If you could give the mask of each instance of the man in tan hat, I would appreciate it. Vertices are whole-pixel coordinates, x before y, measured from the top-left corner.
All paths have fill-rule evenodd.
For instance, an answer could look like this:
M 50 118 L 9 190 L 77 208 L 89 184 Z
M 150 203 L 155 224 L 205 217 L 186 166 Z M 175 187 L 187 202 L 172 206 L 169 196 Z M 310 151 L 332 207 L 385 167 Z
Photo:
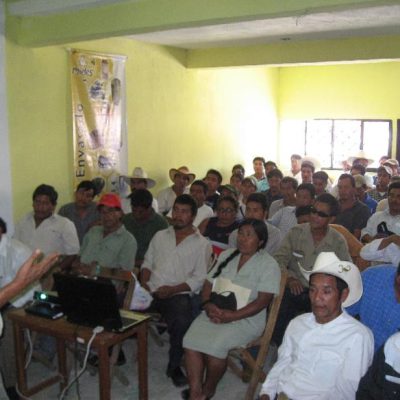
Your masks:
M 377 170 L 377 175 L 376 188 L 369 191 L 369 195 L 378 202 L 388 197 L 388 188 L 392 175 L 392 169 L 387 166 L 380 166 Z
M 191 173 L 186 166 L 182 166 L 177 169 L 173 168 L 169 170 L 169 178 L 173 181 L 173 185 L 162 190 L 158 195 L 157 199 L 159 208 L 159 212 L 164 215 L 168 213 L 172 207 L 177 196 L 189 193 L 189 185 L 193 182 L 195 178 L 195 174 Z
M 131 190 L 131 194 L 137 189 L 151 189 L 156 185 L 156 181 L 148 177 L 148 175 L 144 169 L 140 167 L 134 167 L 133 171 L 131 176 L 122 176 L 123 180 L 128 184 Z M 121 200 L 122 205 L 122 209 L 124 212 L 126 214 L 131 212 L 131 206 L 130 195 Z M 152 207 L 157 214 L 158 212 L 158 204 L 157 200 L 153 198 Z
M 392 176 L 398 176 L 399 174 L 399 162 L 395 159 L 387 159 L 383 164 L 383 166 L 388 166 L 392 171 Z
M 375 213 L 377 205 L 377 201 L 370 197 L 367 191 L 367 189 L 368 189 L 366 180 L 364 176 L 359 174 L 355 174 L 357 175 L 353 175 L 355 181 L 356 195 L 356 199 L 365 204 L 370 210 L 371 214 Z
M 309 282 L 312 313 L 303 314 L 292 320 L 286 331 L 282 345 L 279 349 L 278 358 L 262 387 L 260 400 L 287 399 L 305 400 L 338 399 L 354 400 L 359 381 L 371 364 L 373 356 L 373 337 L 370 330 L 345 312 L 342 308 L 353 304 L 359 300 L 362 294 L 362 282 L 358 267 L 347 261 L 342 261 L 332 252 L 324 252 L 319 254 L 311 271 L 301 270 L 305 277 Z

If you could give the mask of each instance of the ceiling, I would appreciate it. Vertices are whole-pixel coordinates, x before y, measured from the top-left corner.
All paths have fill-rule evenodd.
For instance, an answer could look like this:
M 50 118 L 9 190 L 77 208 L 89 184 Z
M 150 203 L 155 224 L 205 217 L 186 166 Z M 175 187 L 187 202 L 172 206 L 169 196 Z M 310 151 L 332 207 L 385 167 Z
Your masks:
M 383 6 L 377 6 L 375 1 L 374 6 L 352 7 L 345 9 L 327 12 L 310 12 L 305 11 L 301 14 L 282 17 L 272 17 L 265 19 L 255 16 L 253 20 L 186 28 L 188 27 L 129 35 L 130 38 L 146 42 L 172 46 L 189 49 L 240 46 L 270 43 L 284 41 L 315 40 L 369 36 L 400 35 L 400 6 L 399 2 L 390 2 Z M 13 16 L 27 17 L 32 16 L 41 16 L 68 13 L 89 8 L 105 6 L 116 3 L 122 3 L 127 0 L 11 0 L 8 4 L 8 12 Z M 128 0 L 133 3 L 147 3 L 153 0 Z
M 192 28 L 186 28 L 142 34 L 130 35 L 131 38 L 147 42 L 192 49 L 199 48 L 224 47 L 269 43 L 281 41 L 312 40 L 367 36 L 388 35 L 395 35 L 400 34 L 400 5 L 365 8 L 342 11 L 306 14 L 296 16 L 266 19 Z

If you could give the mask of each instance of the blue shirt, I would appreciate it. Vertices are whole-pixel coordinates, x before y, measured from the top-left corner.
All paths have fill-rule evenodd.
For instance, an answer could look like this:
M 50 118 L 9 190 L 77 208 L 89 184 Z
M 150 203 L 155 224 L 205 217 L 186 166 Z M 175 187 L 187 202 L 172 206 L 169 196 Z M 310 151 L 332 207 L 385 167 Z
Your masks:
M 375 352 L 386 342 L 389 337 L 400 329 L 400 303 L 398 303 L 395 296 L 394 285 L 397 267 L 390 265 L 384 265 L 369 268 L 362 272 L 363 290 L 363 294 L 360 300 L 355 304 L 345 309 L 351 316 L 360 315 L 360 321 L 372 330 L 375 342 Z
M 371 214 L 374 214 L 376 212 L 377 204 L 378 204 L 376 200 L 375 200 L 366 193 L 364 198 L 363 203 L 367 205 L 371 212 Z

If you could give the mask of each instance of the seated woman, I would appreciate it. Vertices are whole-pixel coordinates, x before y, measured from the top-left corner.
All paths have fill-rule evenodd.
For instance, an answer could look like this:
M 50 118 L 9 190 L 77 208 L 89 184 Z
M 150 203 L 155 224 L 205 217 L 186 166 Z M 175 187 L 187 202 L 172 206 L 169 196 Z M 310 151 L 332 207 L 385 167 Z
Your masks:
M 280 276 L 280 270 L 277 263 L 264 249 L 268 239 L 268 232 L 264 222 L 252 219 L 242 221 L 239 228 L 237 242 L 238 249 L 228 249 L 220 255 L 218 263 L 209 273 L 202 290 L 202 295 L 204 310 L 191 325 L 184 338 L 183 345 L 185 352 L 185 362 L 190 388 L 182 392 L 182 397 L 193 400 L 202 400 L 210 398 L 214 395 L 218 383 L 224 374 L 227 366 L 227 357 L 230 349 L 246 344 L 260 336 L 265 328 L 266 318 L 266 308 L 274 294 L 279 294 Z M 243 292 L 247 291 L 247 295 L 242 296 L 237 292 L 238 309 L 234 311 L 219 308 L 209 301 L 213 285 L 221 283 L 221 278 L 229 279 L 233 284 L 240 286 Z
M 207 238 L 210 240 L 212 245 L 214 254 L 219 255 L 224 250 L 228 248 L 229 237 L 230 233 L 236 229 L 239 224 L 236 218 L 238 210 L 238 203 L 236 199 L 231 196 L 226 196 L 224 197 L 220 197 L 217 202 L 216 213 L 216 217 L 209 218 L 201 223 L 199 227 L 200 232 Z

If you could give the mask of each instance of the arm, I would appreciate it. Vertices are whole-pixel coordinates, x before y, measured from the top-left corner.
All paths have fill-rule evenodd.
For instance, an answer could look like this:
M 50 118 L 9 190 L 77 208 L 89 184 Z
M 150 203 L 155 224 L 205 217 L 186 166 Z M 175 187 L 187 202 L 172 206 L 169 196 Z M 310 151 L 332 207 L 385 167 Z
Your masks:
M 362 248 L 360 252 L 360 256 L 364 259 L 370 261 L 375 261 L 386 262 L 390 263 L 393 262 L 392 258 L 397 256 L 399 251 L 398 245 L 395 243 L 400 236 L 393 235 L 389 237 L 384 239 L 376 239 L 367 244 Z M 398 238 L 393 238 L 395 236 Z
M 284 238 L 280 247 L 278 251 L 274 255 L 274 257 L 281 269 L 287 268 L 291 259 L 293 256 L 293 248 L 291 238 L 291 231 Z M 286 285 L 294 295 L 301 294 L 304 290 L 303 286 L 301 282 L 294 274 L 289 268 L 288 270 L 288 276 Z
M 50 254 L 41 261 L 39 261 L 42 254 L 39 250 L 35 250 L 32 254 L 19 269 L 14 279 L 0 290 L 0 307 L 7 303 L 11 299 L 16 296 L 19 292 L 32 283 L 37 280 L 54 265 L 59 255 L 55 253 Z
M 246 318 L 250 317 L 258 313 L 267 307 L 271 300 L 273 296 L 271 293 L 258 292 L 257 298 L 244 307 L 239 310 L 233 311 L 221 309 L 215 306 L 210 309 L 210 307 L 206 309 L 207 314 L 212 321 L 216 323 L 227 323 Z

